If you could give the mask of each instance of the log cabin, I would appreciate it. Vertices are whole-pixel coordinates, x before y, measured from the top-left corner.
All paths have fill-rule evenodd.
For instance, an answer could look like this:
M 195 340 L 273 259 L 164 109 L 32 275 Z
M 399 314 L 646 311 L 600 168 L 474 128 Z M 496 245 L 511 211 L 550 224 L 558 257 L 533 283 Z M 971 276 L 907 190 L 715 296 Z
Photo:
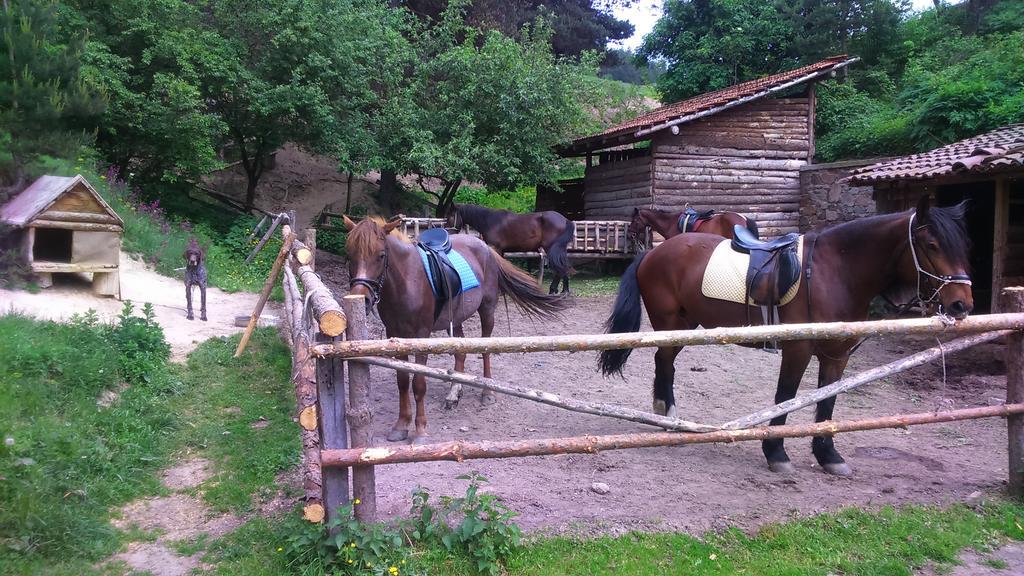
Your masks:
M 763 237 L 772 237 L 799 230 L 800 168 L 814 161 L 815 82 L 831 77 L 858 59 L 840 55 L 790 71 L 753 80 L 670 104 L 592 135 L 582 137 L 559 149 L 560 156 L 586 158 L 584 179 L 562 184 L 561 199 L 547 198 L 560 192 L 539 190 L 537 207 L 558 204 L 564 213 L 582 214 L 585 220 L 629 220 L 636 206 L 680 211 L 687 203 L 695 208 L 738 212 L 756 218 Z

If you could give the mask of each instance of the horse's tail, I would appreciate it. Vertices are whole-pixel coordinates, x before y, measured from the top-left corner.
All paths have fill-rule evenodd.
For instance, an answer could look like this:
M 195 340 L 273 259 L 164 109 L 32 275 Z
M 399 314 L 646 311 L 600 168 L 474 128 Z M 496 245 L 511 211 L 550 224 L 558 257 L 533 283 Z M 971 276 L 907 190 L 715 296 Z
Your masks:
M 501 292 L 509 296 L 518 307 L 526 314 L 538 318 L 557 319 L 559 313 L 569 305 L 569 300 L 560 294 L 548 294 L 540 291 L 534 278 L 511 263 L 491 248 L 492 253 L 499 267 L 498 281 Z
M 746 228 L 752 233 L 754 237 L 759 239 L 759 231 L 758 226 L 756 221 L 753 217 L 745 216 L 746 224 Z
M 568 259 L 567 252 L 567 245 L 572 241 L 575 230 L 575 224 L 570 220 L 565 220 L 566 228 L 555 240 L 552 244 L 548 256 L 551 267 L 560 274 L 570 275 L 575 272 Z
M 637 275 L 637 270 L 641 262 L 647 253 L 642 251 L 628 267 L 621 279 L 613 311 L 605 323 L 606 333 L 619 333 L 638 332 L 641 324 L 641 300 Z M 623 367 L 632 351 L 632 348 L 606 350 L 602 351 L 599 358 L 599 366 L 602 373 L 606 376 L 616 373 L 621 375 Z

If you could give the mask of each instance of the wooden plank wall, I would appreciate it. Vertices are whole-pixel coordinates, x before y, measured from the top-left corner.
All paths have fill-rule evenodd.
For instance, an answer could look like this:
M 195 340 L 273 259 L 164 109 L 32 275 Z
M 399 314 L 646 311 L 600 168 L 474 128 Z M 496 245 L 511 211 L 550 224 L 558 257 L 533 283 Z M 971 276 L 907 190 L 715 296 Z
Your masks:
M 586 170 L 584 181 L 584 212 L 587 220 L 630 220 L 634 207 L 645 207 L 651 205 L 651 174 L 652 158 L 647 156 L 589 166 Z
M 653 178 L 653 195 L 655 206 L 662 209 L 680 209 L 688 203 L 694 208 L 732 211 L 754 217 L 758 222 L 762 237 L 773 237 L 798 230 L 800 199 L 800 168 L 808 163 L 811 146 L 808 98 L 784 98 L 755 102 L 680 126 L 679 135 L 673 135 L 668 129 L 658 133 L 652 143 L 654 157 Z

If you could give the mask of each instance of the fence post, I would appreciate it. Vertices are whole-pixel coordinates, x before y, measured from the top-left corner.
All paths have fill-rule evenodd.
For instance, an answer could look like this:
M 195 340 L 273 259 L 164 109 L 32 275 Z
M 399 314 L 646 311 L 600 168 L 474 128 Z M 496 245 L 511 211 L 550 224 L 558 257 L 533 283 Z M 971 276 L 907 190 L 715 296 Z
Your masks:
M 339 359 L 325 358 L 317 358 L 316 363 L 316 378 L 319 406 L 318 413 L 321 450 L 349 447 L 348 436 L 345 423 L 346 409 L 345 405 L 344 362 Z M 349 502 L 348 481 L 349 477 L 348 468 L 322 468 L 322 499 L 325 509 L 327 523 L 336 518 L 338 507 Z M 340 337 L 333 338 L 319 334 L 317 342 L 326 342 L 341 341 Z
M 372 413 L 369 400 L 369 365 L 349 361 L 348 366 L 349 390 L 349 408 L 346 416 L 350 429 L 350 443 L 353 448 L 371 447 L 373 443 L 372 432 Z M 352 470 L 352 494 L 354 503 L 357 499 L 360 503 L 354 507 L 356 519 L 365 522 L 373 522 L 376 518 L 375 485 L 375 474 L 373 466 L 354 466 Z M 351 294 L 344 297 L 342 304 L 348 320 L 346 335 L 349 340 L 364 340 L 368 338 L 366 319 L 365 299 L 363 295 Z
M 1024 415 L 1012 415 L 1007 418 L 1008 438 L 1009 473 L 1008 484 L 1010 494 L 1017 497 L 1024 497 Z M 1007 404 L 1024 402 L 1024 331 L 1016 331 L 1007 337 L 1006 348 L 1007 385 L 1006 400 Z M 1024 287 L 1008 287 L 1002 290 L 1000 310 L 1005 313 L 1015 313 L 1024 312 Z

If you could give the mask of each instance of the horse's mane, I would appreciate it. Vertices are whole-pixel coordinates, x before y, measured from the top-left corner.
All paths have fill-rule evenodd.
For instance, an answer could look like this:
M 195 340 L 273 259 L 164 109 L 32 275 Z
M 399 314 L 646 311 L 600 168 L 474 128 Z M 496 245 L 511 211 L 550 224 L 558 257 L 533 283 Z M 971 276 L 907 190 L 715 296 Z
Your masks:
M 369 216 L 357 224 L 348 234 L 346 244 L 346 250 L 352 257 L 357 259 L 370 257 L 375 253 L 374 245 L 382 235 L 382 229 L 387 222 L 382 216 Z M 410 243 L 410 240 L 400 229 L 396 228 L 390 231 L 389 235 L 405 243 Z
M 470 225 L 477 230 L 488 230 L 498 223 L 500 220 L 513 213 L 506 210 L 489 208 L 484 206 L 465 204 L 458 204 L 454 207 L 461 217 L 463 222 Z
M 947 207 L 931 206 L 928 211 L 929 221 L 929 229 L 940 245 L 944 253 L 957 260 L 963 262 L 969 261 L 970 239 L 968 235 L 965 219 L 966 201 Z M 879 215 L 861 218 L 832 226 L 823 230 L 821 234 L 840 234 L 855 233 L 876 228 L 879 223 L 914 214 L 916 210 L 912 210 L 903 212 Z

